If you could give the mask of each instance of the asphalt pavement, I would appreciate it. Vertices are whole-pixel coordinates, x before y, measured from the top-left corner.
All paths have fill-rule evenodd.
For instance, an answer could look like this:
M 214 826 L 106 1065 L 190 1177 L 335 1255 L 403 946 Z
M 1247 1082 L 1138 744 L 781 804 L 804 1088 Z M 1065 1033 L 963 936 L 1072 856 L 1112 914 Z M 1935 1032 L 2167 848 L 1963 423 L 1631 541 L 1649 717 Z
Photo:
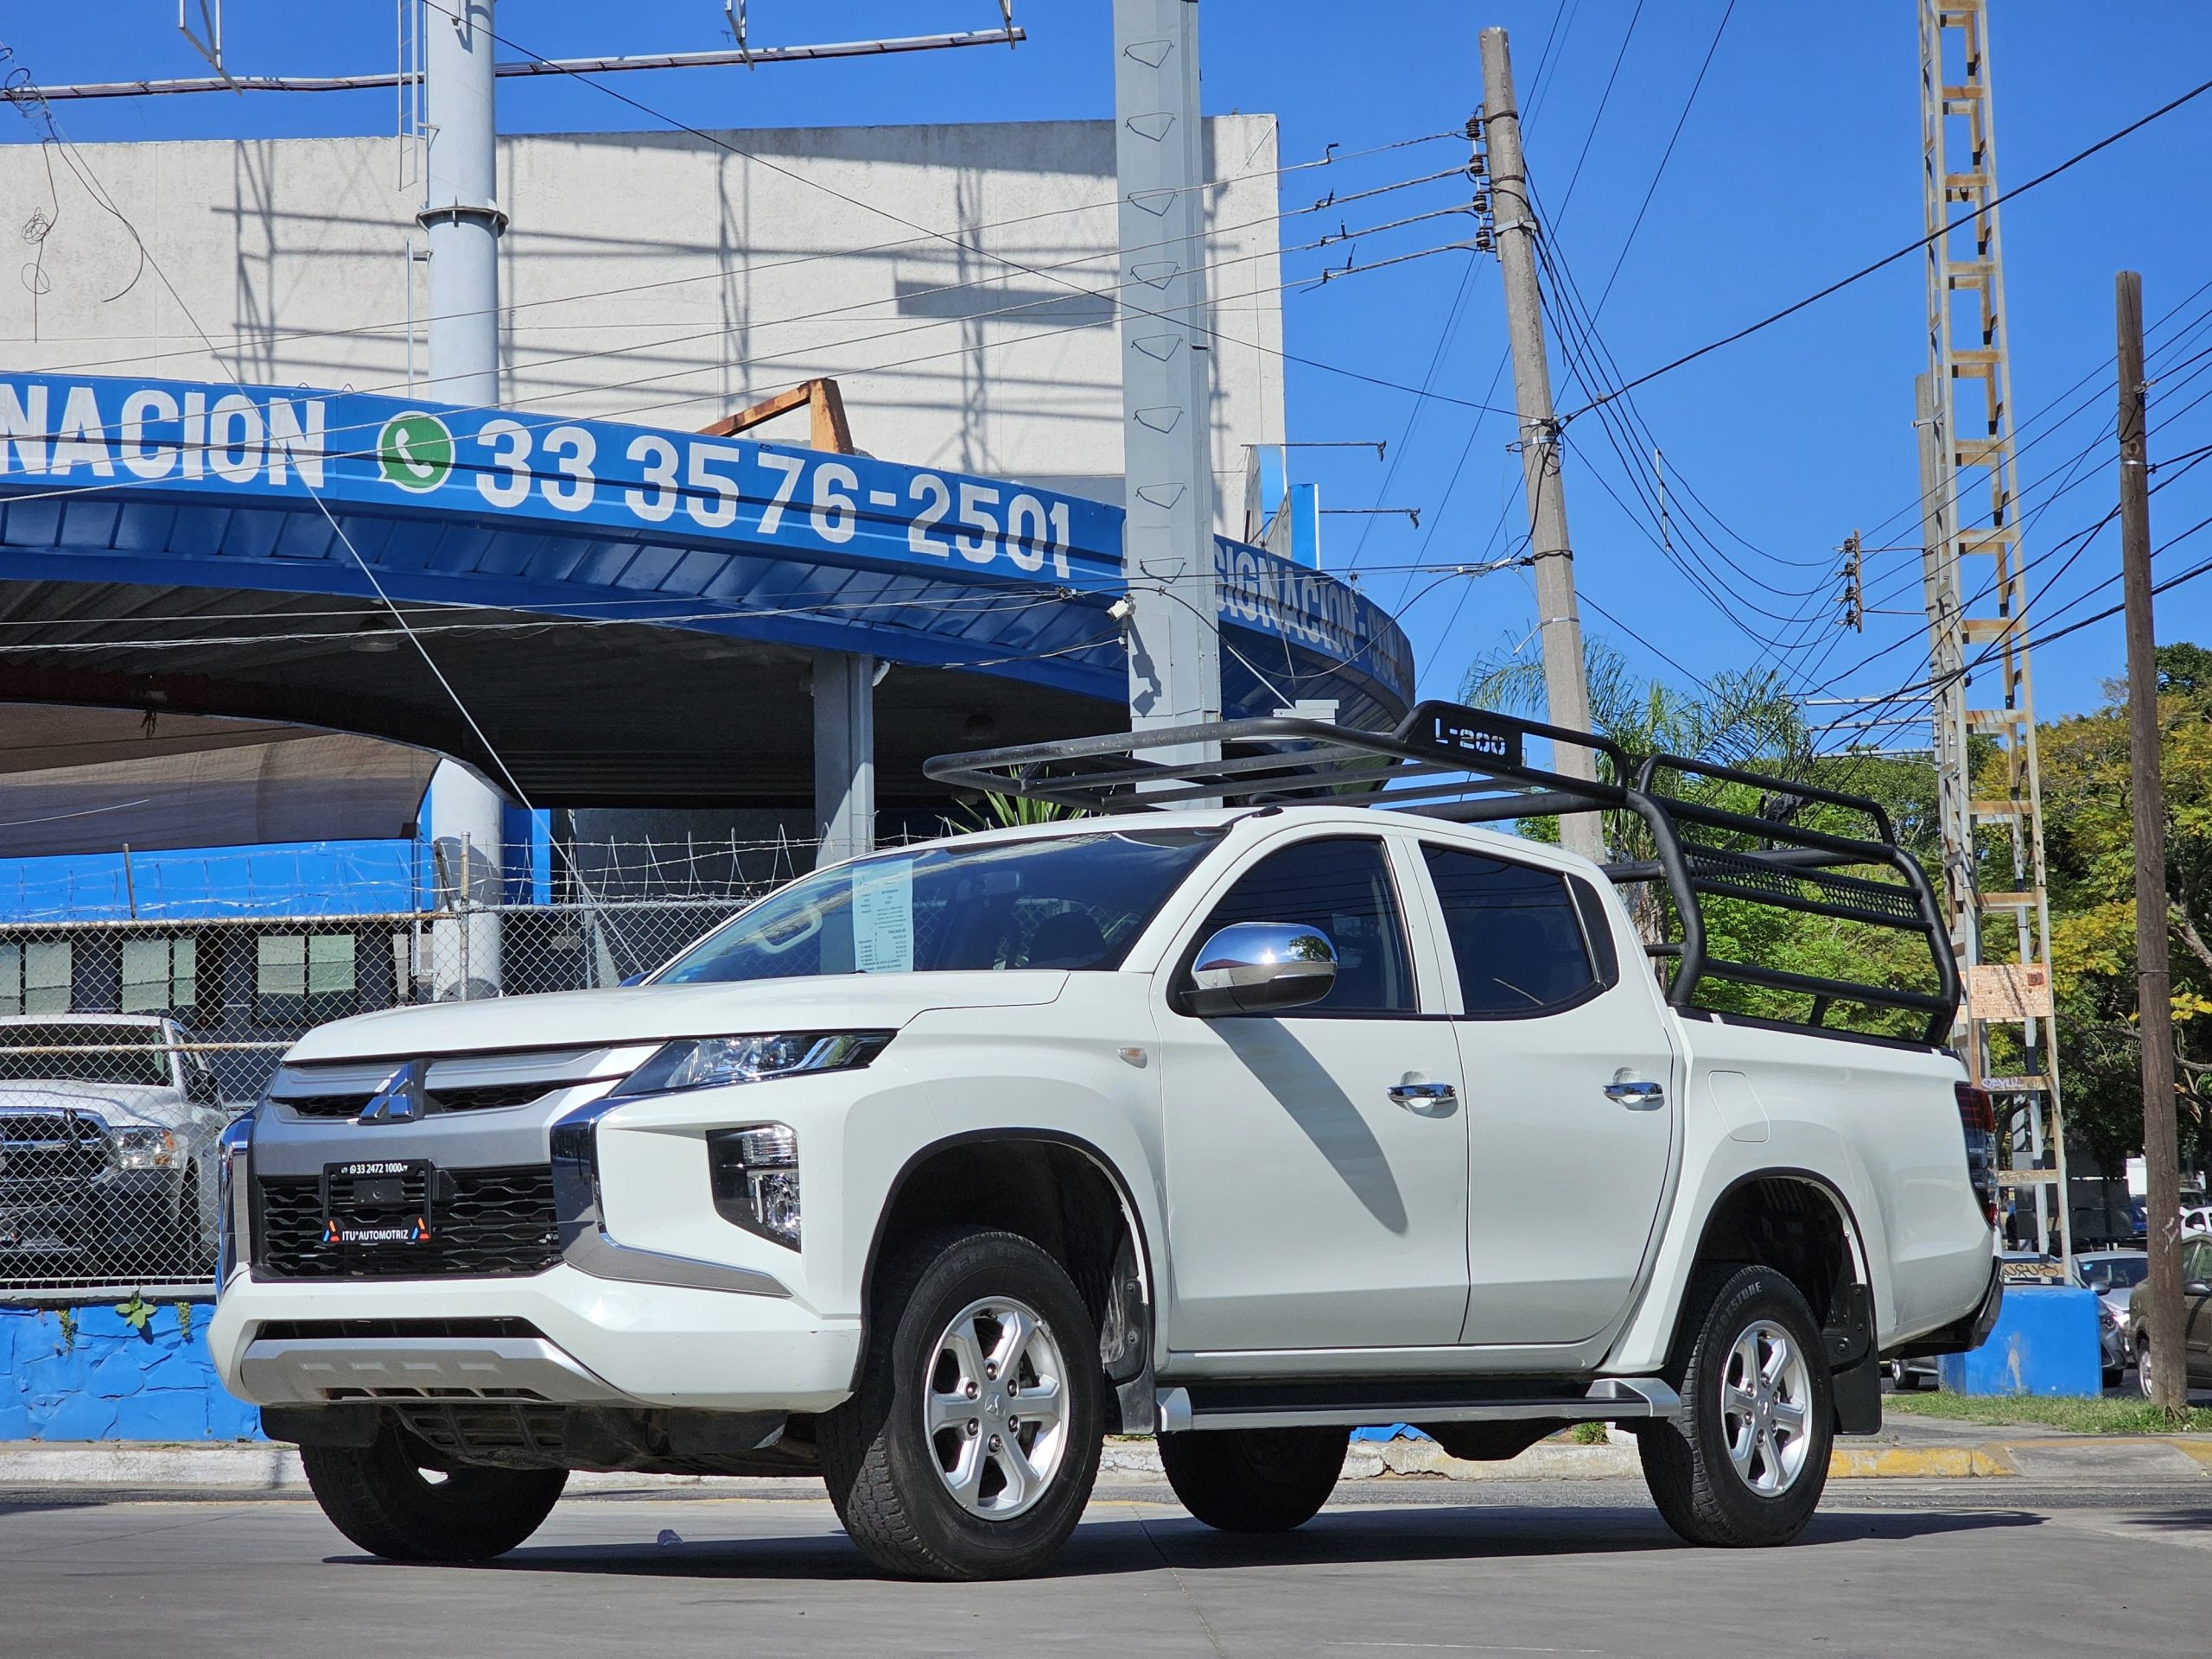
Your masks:
M 363 1558 L 295 1492 L 188 1502 L 63 1487 L 0 1491 L 0 1652 L 81 1659 L 242 1659 L 245 1655 L 342 1659 L 627 1659 L 630 1655 L 2132 1655 L 2202 1651 L 2212 1604 L 2212 1478 L 1839 1481 L 1803 1541 L 1780 1551 L 1704 1551 L 1675 1541 L 1635 1481 L 1487 1482 L 1399 1479 L 1346 1483 L 1337 1503 L 1298 1534 L 1255 1541 L 1209 1532 L 1144 1479 L 1106 1483 L 1052 1575 L 1021 1583 L 960 1586 L 887 1582 L 869 1572 L 811 1483 L 749 1483 L 734 1497 L 670 1488 L 570 1497 L 532 1541 L 497 1564 L 467 1570 L 397 1567 Z

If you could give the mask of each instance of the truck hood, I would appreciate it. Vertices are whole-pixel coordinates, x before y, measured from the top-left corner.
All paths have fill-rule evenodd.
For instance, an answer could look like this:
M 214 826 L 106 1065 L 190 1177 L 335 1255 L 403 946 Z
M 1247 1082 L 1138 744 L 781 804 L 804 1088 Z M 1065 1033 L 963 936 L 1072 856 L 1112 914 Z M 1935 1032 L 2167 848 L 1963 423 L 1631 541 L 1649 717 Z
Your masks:
M 67 1080 L 0 1082 L 0 1111 L 57 1111 L 70 1109 L 95 1114 L 113 1124 L 138 1122 L 173 1127 L 184 1120 L 185 1108 L 179 1092 L 172 1087 Z
M 289 1062 L 392 1058 L 524 1048 L 577 1048 L 656 1042 L 677 1038 L 796 1030 L 898 1029 L 929 1009 L 1038 1006 L 1055 1001 L 1067 982 L 1065 970 L 851 975 L 728 983 L 641 987 L 516 996 L 391 1009 L 339 1020 L 307 1033 L 286 1055 Z

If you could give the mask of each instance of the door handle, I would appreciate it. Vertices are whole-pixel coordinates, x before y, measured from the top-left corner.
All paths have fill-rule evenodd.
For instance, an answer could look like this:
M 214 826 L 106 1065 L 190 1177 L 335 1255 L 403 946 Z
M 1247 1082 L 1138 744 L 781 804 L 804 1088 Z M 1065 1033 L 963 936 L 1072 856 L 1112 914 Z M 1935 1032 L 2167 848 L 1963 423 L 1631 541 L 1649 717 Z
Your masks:
M 1456 1088 L 1452 1083 L 1408 1080 L 1389 1087 L 1389 1095 L 1394 1103 L 1416 1112 L 1439 1112 L 1456 1104 Z
M 1656 1082 L 1630 1079 L 1624 1076 L 1605 1086 L 1605 1092 L 1609 1098 L 1630 1109 L 1640 1110 L 1656 1109 L 1664 1104 L 1665 1097 L 1662 1085 Z

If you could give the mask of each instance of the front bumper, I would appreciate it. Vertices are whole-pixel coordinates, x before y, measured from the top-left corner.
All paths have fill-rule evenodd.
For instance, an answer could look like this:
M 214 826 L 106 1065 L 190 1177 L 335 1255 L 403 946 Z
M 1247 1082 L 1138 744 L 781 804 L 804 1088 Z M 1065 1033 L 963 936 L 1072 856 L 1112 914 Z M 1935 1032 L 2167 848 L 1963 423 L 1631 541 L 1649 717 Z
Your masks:
M 542 1400 L 719 1410 L 824 1411 L 849 1397 L 861 1345 L 859 1321 L 823 1320 L 794 1300 L 678 1286 L 625 1282 L 594 1277 L 564 1263 L 531 1278 L 310 1281 L 257 1280 L 242 1271 L 224 1287 L 208 1332 L 211 1351 L 226 1388 L 240 1398 L 264 1406 L 434 1396 Z
M 87 1263 L 93 1271 L 111 1258 L 120 1268 L 138 1252 L 169 1239 L 178 1214 L 180 1173 L 173 1169 L 111 1170 L 86 1180 L 9 1181 L 0 1178 L 0 1262 L 15 1255 L 65 1255 Z

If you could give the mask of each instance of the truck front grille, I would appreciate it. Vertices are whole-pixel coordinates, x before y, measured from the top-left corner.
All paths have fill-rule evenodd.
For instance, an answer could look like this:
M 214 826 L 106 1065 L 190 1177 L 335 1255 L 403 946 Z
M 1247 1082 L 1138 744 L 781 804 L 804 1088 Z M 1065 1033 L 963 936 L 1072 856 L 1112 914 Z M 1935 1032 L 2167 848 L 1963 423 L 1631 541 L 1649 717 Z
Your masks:
M 507 1109 L 533 1103 L 556 1090 L 572 1085 L 567 1083 L 523 1082 L 474 1085 L 457 1085 L 426 1090 L 425 1107 L 430 1112 L 459 1112 Z M 314 1118 L 355 1119 L 377 1098 L 374 1091 L 363 1090 L 340 1094 L 280 1093 L 271 1096 L 276 1103 L 301 1116 Z
M 315 1176 L 259 1178 L 256 1266 L 271 1276 L 287 1278 L 418 1278 L 454 1276 L 518 1276 L 540 1273 L 552 1266 L 561 1255 L 549 1165 L 440 1171 L 440 1197 L 429 1213 L 429 1237 L 420 1243 L 345 1245 L 328 1243 L 321 1180 Z
M 28 1184 L 48 1185 L 88 1182 L 105 1173 L 110 1162 L 111 1143 L 103 1120 L 92 1115 L 65 1110 L 0 1109 L 0 1185 Z

